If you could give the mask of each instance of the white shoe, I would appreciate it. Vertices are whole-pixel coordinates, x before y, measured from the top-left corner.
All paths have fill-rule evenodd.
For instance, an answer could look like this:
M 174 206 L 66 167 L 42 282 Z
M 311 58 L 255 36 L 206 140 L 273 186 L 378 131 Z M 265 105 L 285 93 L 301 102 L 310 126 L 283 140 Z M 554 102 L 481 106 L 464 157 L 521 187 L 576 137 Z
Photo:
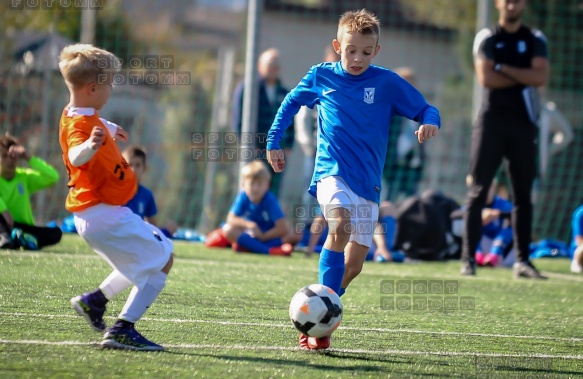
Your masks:
M 571 272 L 576 273 L 583 273 L 583 267 L 576 261 L 578 260 L 573 259 L 571 265 Z
M 571 266 L 571 271 L 575 273 L 583 273 L 583 245 L 579 245 L 581 246 L 578 246 L 574 253 L 574 255 Z

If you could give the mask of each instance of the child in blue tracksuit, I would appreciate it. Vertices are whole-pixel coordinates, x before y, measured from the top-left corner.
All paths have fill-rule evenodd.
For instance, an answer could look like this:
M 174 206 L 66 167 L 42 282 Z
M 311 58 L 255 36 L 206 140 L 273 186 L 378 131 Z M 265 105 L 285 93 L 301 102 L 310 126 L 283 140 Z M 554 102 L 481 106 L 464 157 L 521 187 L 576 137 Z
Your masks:
M 342 57 L 340 62 L 319 64 L 312 67 L 299 83 L 285 98 L 278 111 L 267 138 L 267 157 L 275 172 L 283 172 L 285 161 L 280 145 L 284 132 L 301 106 L 318 107 L 318 142 L 314 172 L 309 191 L 318 201 L 328 224 L 328 235 L 320 256 L 319 281 L 341 295 L 352 280 L 360 273 L 372 240 L 378 217 L 382 172 L 386 156 L 390 120 L 393 114 L 417 121 L 421 124 L 416 133 L 420 143 L 437 136 L 440 120 L 438 109 L 427 103 L 421 94 L 405 80 L 391 70 L 371 65 L 371 61 L 379 52 L 380 25 L 376 16 L 364 10 L 344 12 L 339 22 L 337 36 L 332 43 L 336 52 Z M 300 347 L 306 349 L 324 349 L 329 347 L 329 337 L 315 338 L 300 335 Z

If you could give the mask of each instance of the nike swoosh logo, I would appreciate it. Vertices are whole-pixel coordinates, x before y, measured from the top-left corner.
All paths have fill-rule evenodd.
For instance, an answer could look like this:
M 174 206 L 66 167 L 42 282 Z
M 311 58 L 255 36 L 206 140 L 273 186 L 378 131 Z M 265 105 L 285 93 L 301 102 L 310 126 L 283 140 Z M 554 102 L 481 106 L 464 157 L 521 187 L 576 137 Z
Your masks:
M 330 89 L 330 90 L 323 91 L 322 95 L 323 93 L 323 95 L 327 95 L 333 92 L 335 92 L 335 91 L 334 89 Z

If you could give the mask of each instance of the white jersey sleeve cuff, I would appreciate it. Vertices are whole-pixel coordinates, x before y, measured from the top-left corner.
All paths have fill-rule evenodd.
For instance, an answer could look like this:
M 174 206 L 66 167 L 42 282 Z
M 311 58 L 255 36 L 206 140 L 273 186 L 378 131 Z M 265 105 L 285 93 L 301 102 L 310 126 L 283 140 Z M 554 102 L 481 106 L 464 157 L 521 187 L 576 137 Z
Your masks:
M 78 167 L 88 162 L 94 155 L 98 151 L 91 148 L 89 139 L 85 141 L 85 142 L 70 149 L 68 153 L 68 157 L 70 162 L 74 167 Z

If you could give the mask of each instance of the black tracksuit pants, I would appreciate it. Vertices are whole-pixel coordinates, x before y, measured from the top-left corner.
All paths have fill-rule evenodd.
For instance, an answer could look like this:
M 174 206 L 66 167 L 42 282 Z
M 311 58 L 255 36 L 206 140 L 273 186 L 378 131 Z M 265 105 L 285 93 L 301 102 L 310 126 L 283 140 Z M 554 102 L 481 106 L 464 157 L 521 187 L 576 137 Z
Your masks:
M 45 227 L 30 225 L 14 222 L 14 228 L 20 228 L 24 232 L 33 235 L 37 240 L 39 249 L 40 249 L 46 246 L 57 244 L 62 239 L 62 232 L 60 228 L 56 227 Z M 19 248 L 19 244 L 11 240 L 10 236 L 12 229 L 10 228 L 2 215 L 0 215 L 0 248 L 9 249 L 15 249 Z
M 467 180 L 468 190 L 466 203 L 465 222 L 462 256 L 462 260 L 473 259 L 482 234 L 482 224 L 481 213 L 486 203 L 488 191 L 496 173 L 502 162 L 503 158 L 507 158 L 513 196 L 512 224 L 515 246 L 517 250 L 516 262 L 524 262 L 528 261 L 531 238 L 533 211 L 531 192 L 536 173 L 536 160 L 538 145 L 538 127 L 532 123 L 521 112 L 500 112 L 486 111 L 481 113 L 473 128 L 471 142 L 471 153 L 470 170 Z

